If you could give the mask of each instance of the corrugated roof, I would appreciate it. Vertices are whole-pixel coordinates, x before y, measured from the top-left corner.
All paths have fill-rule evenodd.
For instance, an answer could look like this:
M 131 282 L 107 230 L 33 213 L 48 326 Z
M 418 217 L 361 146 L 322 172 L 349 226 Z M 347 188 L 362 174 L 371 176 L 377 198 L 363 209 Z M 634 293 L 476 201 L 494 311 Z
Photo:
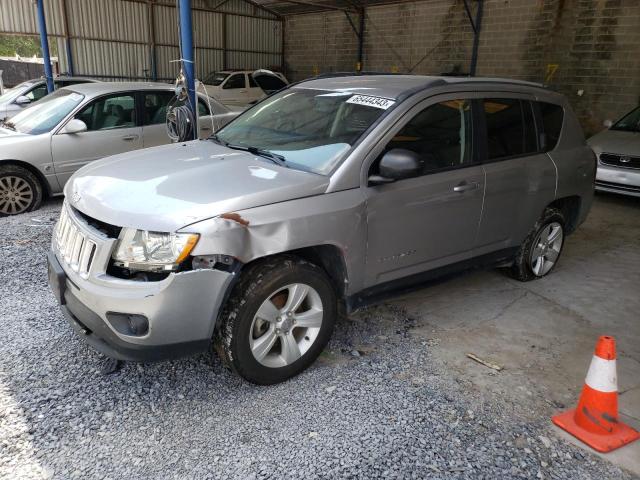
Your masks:
M 397 3 L 407 3 L 416 0 L 251 0 L 256 4 L 269 9 L 280 15 L 292 15 L 316 12 L 338 10 L 350 11 L 356 13 L 360 8 L 370 6 Z

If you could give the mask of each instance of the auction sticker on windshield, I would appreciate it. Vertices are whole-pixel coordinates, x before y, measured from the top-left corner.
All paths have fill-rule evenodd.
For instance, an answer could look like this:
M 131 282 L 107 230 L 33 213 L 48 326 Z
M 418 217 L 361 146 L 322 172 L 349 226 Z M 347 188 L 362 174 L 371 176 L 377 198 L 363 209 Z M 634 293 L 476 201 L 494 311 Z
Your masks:
M 385 110 L 394 105 L 395 101 L 380 97 L 364 95 L 355 95 L 348 99 L 346 103 L 368 106 Z

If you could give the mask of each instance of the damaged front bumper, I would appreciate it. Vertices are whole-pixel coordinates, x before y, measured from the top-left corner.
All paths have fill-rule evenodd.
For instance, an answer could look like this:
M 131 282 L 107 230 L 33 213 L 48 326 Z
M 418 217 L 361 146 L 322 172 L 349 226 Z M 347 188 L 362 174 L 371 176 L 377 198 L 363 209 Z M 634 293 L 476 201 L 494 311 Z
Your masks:
M 206 350 L 210 344 L 219 310 L 234 274 L 215 270 L 202 270 L 173 274 L 159 282 L 139 282 L 103 277 L 99 285 L 85 280 L 66 269 L 53 252 L 49 252 L 49 284 L 60 301 L 62 310 L 76 332 L 88 343 L 106 356 L 122 360 L 151 361 L 180 357 Z
M 213 269 L 202 269 L 170 274 L 162 281 L 139 281 L 117 278 L 106 273 L 107 267 L 115 241 L 106 237 L 78 218 L 74 218 L 75 248 L 66 250 L 54 239 L 51 250 L 48 255 L 49 283 L 64 313 L 76 332 L 98 351 L 110 357 L 123 360 L 152 361 L 178 357 L 206 350 L 210 345 L 219 311 L 234 278 L 234 273 Z M 91 250 L 84 249 L 87 244 Z

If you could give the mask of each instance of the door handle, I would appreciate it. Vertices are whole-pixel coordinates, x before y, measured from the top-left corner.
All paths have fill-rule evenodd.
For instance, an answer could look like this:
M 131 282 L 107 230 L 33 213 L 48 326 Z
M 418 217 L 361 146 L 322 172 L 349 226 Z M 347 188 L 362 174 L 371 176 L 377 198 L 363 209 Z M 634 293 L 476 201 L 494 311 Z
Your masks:
M 456 192 L 461 193 L 467 191 L 474 190 L 480 187 L 478 182 L 474 182 L 466 183 L 468 182 L 463 182 L 453 188 L 453 191 Z
M 139 135 L 127 135 L 120 138 L 124 141 L 130 141 L 137 140 L 139 137 Z
M 207 131 L 212 130 L 212 127 L 208 126 L 204 126 L 200 128 L 202 129 L 200 130 Z

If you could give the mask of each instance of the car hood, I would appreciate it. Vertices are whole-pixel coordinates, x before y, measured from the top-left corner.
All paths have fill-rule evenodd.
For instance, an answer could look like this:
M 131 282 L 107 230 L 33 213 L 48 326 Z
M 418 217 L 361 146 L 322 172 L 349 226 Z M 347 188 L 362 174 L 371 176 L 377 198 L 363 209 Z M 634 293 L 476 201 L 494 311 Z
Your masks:
M 605 130 L 589 138 L 588 143 L 597 154 L 604 152 L 630 155 L 635 156 L 640 156 L 640 133 L 614 130 Z
M 2 146 L 6 147 L 6 146 L 15 144 L 17 142 L 21 142 L 28 138 L 35 137 L 32 135 L 25 134 L 6 128 L 0 127 L 0 141 Z
M 89 164 L 74 174 L 65 187 L 65 196 L 72 206 L 89 216 L 113 225 L 156 231 L 175 231 L 187 225 L 212 217 L 245 209 L 324 193 L 329 183 L 328 177 L 276 165 L 269 160 L 246 152 L 226 148 L 211 141 L 194 141 L 181 144 L 167 145 L 109 157 Z
M 47 153 L 40 160 L 50 161 L 49 142 L 49 134 L 32 135 L 18 132 L 5 128 L 0 127 L 0 160 L 6 159 L 17 160 L 28 160 L 35 155 L 39 155 L 42 153 L 38 150 L 34 150 L 34 148 L 47 148 Z

